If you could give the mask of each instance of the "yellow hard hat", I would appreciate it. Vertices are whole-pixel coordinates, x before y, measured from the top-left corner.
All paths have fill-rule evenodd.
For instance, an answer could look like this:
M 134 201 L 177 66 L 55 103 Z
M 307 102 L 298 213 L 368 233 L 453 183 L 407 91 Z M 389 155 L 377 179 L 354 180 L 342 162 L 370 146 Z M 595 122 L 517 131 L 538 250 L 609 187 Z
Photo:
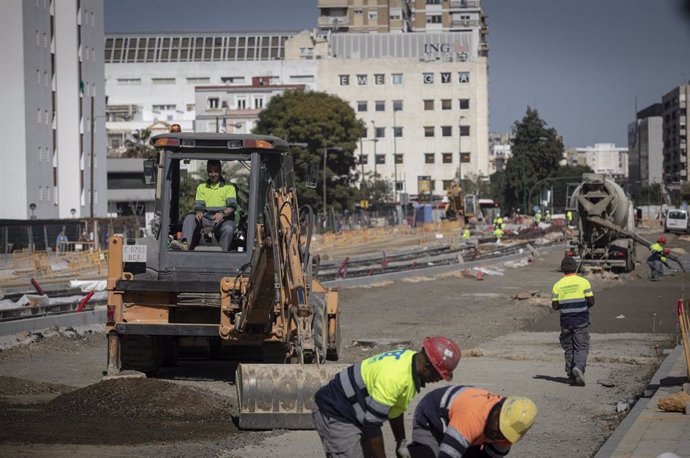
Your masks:
M 531 428 L 535 421 L 538 410 L 534 402 L 528 398 L 517 396 L 508 396 L 505 400 L 501 409 L 499 420 L 499 427 L 502 434 L 509 442 L 513 444 L 519 441 L 527 431 Z

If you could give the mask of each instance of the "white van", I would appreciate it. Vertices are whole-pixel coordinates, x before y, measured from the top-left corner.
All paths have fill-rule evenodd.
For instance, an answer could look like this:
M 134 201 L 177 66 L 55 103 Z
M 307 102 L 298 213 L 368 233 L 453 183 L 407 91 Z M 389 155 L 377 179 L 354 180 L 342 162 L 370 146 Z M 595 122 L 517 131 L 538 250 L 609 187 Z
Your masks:
M 665 225 L 664 232 L 679 232 L 688 233 L 688 213 L 686 210 L 678 209 L 669 209 L 666 216 L 665 221 Z

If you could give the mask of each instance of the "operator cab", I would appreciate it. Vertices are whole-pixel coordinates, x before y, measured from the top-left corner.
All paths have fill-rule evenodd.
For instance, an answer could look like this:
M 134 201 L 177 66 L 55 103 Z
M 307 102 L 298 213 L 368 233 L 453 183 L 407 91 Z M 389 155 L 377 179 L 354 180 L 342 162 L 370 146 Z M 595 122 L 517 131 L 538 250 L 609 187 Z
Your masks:
M 144 162 L 145 179 L 155 185 L 156 211 L 153 224 L 154 241 L 146 244 L 153 244 L 159 256 L 148 256 L 147 269 L 158 274 L 159 278 L 194 280 L 189 276 L 201 276 L 205 279 L 218 279 L 237 272 L 250 261 L 258 224 L 263 224 L 264 203 L 271 183 L 277 186 L 293 187 L 292 161 L 286 142 L 276 137 L 245 134 L 183 133 L 173 132 L 152 137 L 151 142 L 157 149 L 157 157 Z M 208 188 L 211 183 L 207 169 L 208 161 L 220 161 L 221 169 L 220 182 L 213 185 L 225 187 L 224 198 L 235 195 L 236 207 L 233 216 L 224 216 L 218 221 L 213 220 L 214 209 L 204 215 L 207 224 L 199 224 L 194 241 L 185 239 L 184 250 L 180 249 L 185 218 L 189 215 L 194 222 L 197 193 L 200 188 Z M 228 250 L 222 245 L 221 228 L 226 220 L 232 220 L 234 228 Z M 223 203 L 218 211 L 222 212 L 227 206 Z

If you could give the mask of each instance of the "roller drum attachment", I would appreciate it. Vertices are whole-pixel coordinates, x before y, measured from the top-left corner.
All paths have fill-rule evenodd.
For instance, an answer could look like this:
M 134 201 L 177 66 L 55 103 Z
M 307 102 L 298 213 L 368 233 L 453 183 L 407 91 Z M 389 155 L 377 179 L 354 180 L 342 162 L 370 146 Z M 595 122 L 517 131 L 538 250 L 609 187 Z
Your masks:
M 239 403 L 239 425 L 241 429 L 263 430 L 270 429 L 314 429 L 311 413 L 314 395 L 319 388 L 327 383 L 339 372 L 350 365 L 340 364 L 305 365 L 297 364 L 239 364 L 236 373 L 236 381 Z

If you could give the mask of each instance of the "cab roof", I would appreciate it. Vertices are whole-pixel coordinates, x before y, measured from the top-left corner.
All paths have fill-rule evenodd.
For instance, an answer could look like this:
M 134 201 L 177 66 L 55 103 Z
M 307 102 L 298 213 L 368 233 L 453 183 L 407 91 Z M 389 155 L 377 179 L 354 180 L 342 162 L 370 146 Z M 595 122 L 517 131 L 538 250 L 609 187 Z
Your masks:
M 164 133 L 151 137 L 150 142 L 153 146 L 161 148 L 165 147 L 169 148 L 192 149 L 198 148 L 209 149 L 230 149 L 234 150 L 241 149 L 261 149 L 283 151 L 288 151 L 289 147 L 287 142 L 278 137 L 266 135 L 244 134 L 210 133 L 203 133 L 186 132 L 182 133 Z

